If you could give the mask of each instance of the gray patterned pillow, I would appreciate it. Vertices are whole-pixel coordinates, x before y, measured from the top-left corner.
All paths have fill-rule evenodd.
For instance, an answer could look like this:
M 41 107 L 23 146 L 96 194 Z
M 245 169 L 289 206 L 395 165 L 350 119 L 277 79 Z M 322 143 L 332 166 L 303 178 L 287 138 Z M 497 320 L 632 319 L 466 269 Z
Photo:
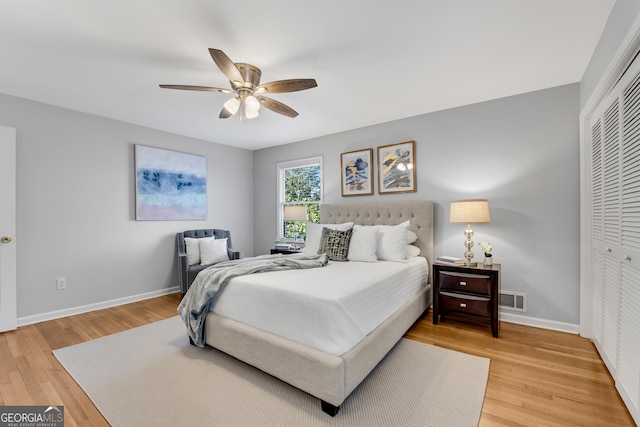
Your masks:
M 319 254 L 326 253 L 330 260 L 339 261 L 347 261 L 349 246 L 353 229 L 351 228 L 345 231 L 335 230 L 323 227 L 320 245 L 318 252 Z

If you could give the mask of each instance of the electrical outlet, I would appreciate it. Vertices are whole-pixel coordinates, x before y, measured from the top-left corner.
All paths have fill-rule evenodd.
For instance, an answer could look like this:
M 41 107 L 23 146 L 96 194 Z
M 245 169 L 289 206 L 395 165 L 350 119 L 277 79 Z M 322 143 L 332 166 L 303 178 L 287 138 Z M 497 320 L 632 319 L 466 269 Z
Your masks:
M 66 279 L 64 278 L 58 278 L 56 281 L 56 288 L 57 290 L 61 290 L 66 289 Z

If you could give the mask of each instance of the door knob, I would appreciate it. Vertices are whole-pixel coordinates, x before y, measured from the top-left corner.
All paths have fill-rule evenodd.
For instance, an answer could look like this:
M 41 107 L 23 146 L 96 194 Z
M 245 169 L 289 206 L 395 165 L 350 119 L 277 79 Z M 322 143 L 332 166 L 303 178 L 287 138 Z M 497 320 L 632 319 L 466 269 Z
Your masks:
M 12 240 L 13 239 L 9 236 L 5 236 L 7 235 L 3 236 L 2 236 L 0 240 L 3 242 L 1 243 L 10 243 Z

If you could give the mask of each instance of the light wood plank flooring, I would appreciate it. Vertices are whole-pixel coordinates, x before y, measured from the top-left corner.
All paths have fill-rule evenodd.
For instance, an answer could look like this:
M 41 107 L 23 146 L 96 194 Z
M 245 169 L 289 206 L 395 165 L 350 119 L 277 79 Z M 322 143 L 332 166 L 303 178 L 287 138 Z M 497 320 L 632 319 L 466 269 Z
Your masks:
M 438 325 L 433 325 L 430 312 L 416 323 L 407 334 L 407 338 L 491 359 L 490 373 L 480 426 L 631 426 L 635 425 L 616 391 L 612 380 L 591 342 L 578 336 L 501 322 L 500 339 L 492 338 L 488 323 L 463 316 L 450 315 Z M 174 316 L 180 299 L 179 293 L 141 302 L 22 327 L 17 330 L 0 334 L 0 405 L 43 405 L 56 404 L 65 406 L 65 426 L 104 426 L 109 425 L 82 390 L 58 362 L 50 351 Z

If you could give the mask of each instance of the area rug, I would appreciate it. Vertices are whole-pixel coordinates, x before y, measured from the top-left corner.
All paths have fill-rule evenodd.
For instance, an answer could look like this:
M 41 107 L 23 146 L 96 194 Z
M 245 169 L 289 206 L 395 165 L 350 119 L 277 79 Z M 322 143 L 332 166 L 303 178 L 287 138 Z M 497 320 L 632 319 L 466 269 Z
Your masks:
M 489 359 L 472 356 L 403 338 L 342 405 L 339 413 L 333 418 L 322 412 L 319 400 L 267 374 L 212 348 L 202 349 L 189 345 L 184 324 L 176 317 L 54 351 L 56 357 L 87 394 L 112 426 L 219 426 L 223 427 L 274 426 L 282 427 L 359 426 L 375 427 L 478 426 L 488 376 Z

